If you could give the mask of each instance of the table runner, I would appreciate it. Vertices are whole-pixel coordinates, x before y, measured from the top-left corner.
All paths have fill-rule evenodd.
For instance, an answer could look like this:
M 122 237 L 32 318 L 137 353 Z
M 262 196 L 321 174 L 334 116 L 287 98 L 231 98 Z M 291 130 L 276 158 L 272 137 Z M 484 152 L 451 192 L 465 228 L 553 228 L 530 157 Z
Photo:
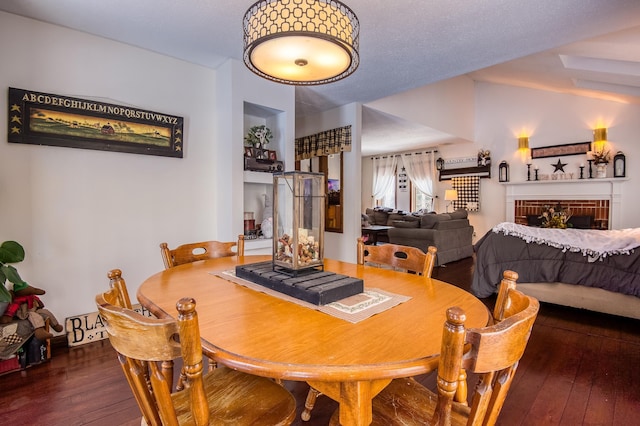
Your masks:
M 371 288 L 365 288 L 364 292 L 335 302 L 320 306 L 309 303 L 254 283 L 238 277 L 235 274 L 235 270 L 226 270 L 224 271 L 213 271 L 209 273 L 242 286 L 309 308 L 355 324 L 377 314 L 412 299 L 408 296 L 399 295 L 379 289 Z

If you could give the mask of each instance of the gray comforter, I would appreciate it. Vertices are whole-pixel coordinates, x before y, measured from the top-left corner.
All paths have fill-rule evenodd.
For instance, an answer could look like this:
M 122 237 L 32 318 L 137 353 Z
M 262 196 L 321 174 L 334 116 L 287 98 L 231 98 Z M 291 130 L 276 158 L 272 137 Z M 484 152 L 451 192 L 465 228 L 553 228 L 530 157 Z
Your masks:
M 504 270 L 513 270 L 519 274 L 518 282 L 558 282 L 588 286 L 640 297 L 640 248 L 636 249 L 629 255 L 623 254 L 594 259 L 577 252 L 564 251 L 544 244 L 529 243 L 518 237 L 490 231 L 473 246 L 476 256 L 475 268 L 471 290 L 477 297 L 487 297 L 496 292 Z

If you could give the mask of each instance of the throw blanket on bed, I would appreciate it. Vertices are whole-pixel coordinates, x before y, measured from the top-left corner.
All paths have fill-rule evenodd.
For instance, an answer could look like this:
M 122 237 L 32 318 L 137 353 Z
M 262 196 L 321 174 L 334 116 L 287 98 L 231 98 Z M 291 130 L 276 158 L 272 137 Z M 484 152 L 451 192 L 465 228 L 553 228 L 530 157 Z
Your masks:
M 630 254 L 635 248 L 640 246 L 640 228 L 615 230 L 565 229 L 531 227 L 508 222 L 503 222 L 493 228 L 493 232 L 519 237 L 529 243 L 545 244 L 565 251 L 580 252 L 585 256 L 600 257 L 622 254 Z
M 504 271 L 513 270 L 519 274 L 518 282 L 526 283 L 545 282 L 560 282 L 600 288 L 607 290 L 640 297 L 640 248 L 632 251 L 629 247 L 634 244 L 624 245 L 619 247 L 587 244 L 585 250 L 595 253 L 609 253 L 596 258 L 585 255 L 580 250 L 572 251 L 568 248 L 555 248 L 552 244 L 531 242 L 526 241 L 524 237 L 489 230 L 473 247 L 476 254 L 475 268 L 471 290 L 477 297 L 487 297 L 496 292 Z M 580 230 L 557 230 L 565 234 L 572 234 Z M 629 254 L 610 254 L 614 251 L 622 252 L 629 249 Z M 558 245 L 567 244 L 566 240 L 555 240 Z M 579 298 L 579 288 L 575 296 Z M 535 238 L 530 235 L 526 238 Z M 548 237 L 545 241 L 551 241 Z

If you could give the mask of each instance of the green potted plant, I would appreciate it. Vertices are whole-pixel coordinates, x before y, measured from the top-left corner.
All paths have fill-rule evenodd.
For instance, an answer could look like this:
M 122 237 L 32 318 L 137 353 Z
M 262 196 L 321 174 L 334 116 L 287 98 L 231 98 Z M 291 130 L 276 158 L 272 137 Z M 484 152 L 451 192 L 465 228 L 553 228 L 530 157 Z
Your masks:
M 250 128 L 249 132 L 245 137 L 245 141 L 247 145 L 256 148 L 264 149 L 267 144 L 269 143 L 273 136 L 273 135 L 270 129 L 264 125 L 258 125 Z
M 5 241 L 0 246 L 0 311 L 3 313 L 7 306 L 11 301 L 13 297 L 5 285 L 6 281 L 9 281 L 14 284 L 14 289 L 27 287 L 29 285 L 24 281 L 23 281 L 15 267 L 9 264 L 18 263 L 24 260 L 25 254 L 24 248 L 18 243 L 14 241 Z

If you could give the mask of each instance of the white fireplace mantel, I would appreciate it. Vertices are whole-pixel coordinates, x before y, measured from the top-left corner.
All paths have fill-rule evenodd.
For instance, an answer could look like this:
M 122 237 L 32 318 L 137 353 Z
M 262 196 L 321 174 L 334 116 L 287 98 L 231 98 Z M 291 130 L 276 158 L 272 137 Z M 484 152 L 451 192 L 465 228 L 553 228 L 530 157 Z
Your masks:
M 619 229 L 621 224 L 621 206 L 622 184 L 629 179 L 621 178 L 612 179 L 587 179 L 510 182 L 501 183 L 506 186 L 506 221 L 515 222 L 515 200 L 537 200 L 542 199 L 561 200 L 609 200 L 610 204 L 609 215 L 609 221 L 612 229 Z

